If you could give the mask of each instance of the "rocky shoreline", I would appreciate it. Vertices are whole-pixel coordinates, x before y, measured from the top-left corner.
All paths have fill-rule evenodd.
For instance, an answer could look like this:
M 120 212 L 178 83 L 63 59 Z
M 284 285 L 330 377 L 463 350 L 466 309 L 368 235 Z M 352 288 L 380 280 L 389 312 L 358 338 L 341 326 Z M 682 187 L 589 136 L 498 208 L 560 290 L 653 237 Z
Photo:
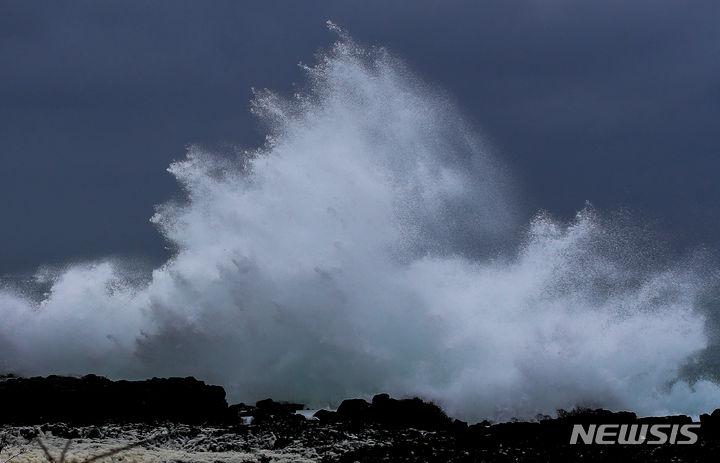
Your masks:
M 638 418 L 634 413 L 581 409 L 559 413 L 557 418 L 541 418 L 534 422 L 480 423 L 470 424 L 450 418 L 436 405 L 417 399 L 394 399 L 385 394 L 376 395 L 372 400 L 350 399 L 343 401 L 336 411 L 303 412 L 303 405 L 265 400 L 252 404 L 227 405 L 223 388 L 205 384 L 192 378 L 153 379 L 144 381 L 114 381 L 92 375 L 79 378 L 53 376 L 45 378 L 3 378 L 0 385 L 0 462 L 22 462 L 60 461 L 59 456 L 66 447 L 66 461 L 247 462 L 512 462 L 573 461 L 703 462 L 720 456 L 720 409 L 701 417 L 696 442 L 689 445 L 644 443 L 636 445 L 569 444 L 574 425 L 662 425 L 669 430 L 693 423 L 688 416 Z M 93 458 L 123 448 L 120 452 L 98 459 Z

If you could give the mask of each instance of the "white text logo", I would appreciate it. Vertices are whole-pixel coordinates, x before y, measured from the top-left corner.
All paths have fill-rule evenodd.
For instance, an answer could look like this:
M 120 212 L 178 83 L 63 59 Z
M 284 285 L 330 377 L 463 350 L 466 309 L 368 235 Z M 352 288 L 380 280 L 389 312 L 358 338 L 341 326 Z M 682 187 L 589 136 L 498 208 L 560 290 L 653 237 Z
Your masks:
M 666 444 L 695 444 L 698 440 L 698 436 L 695 430 L 699 430 L 700 423 L 684 424 L 605 424 L 599 425 L 593 424 L 585 426 L 580 424 L 574 424 L 569 444 L 576 444 L 580 441 L 585 444 L 653 444 L 657 445 Z

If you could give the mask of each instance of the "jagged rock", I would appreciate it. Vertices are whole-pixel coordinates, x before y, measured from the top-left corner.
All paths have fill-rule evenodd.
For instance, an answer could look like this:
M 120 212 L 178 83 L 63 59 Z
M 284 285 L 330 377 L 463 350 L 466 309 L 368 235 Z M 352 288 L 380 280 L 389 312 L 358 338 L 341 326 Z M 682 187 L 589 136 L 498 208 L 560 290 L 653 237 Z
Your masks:
M 653 424 L 688 424 L 693 422 L 689 416 L 683 415 L 670 415 L 672 416 L 654 417 L 648 417 L 638 418 L 635 422 L 642 424 L 642 423 Z
M 227 421 L 230 423 L 234 423 L 238 422 L 243 423 L 249 423 L 255 412 L 256 407 L 244 404 L 243 402 L 238 404 L 230 405 L 227 412 Z
M 355 424 L 372 423 L 395 427 L 409 427 L 429 430 L 448 429 L 456 425 L 462 428 L 462 424 L 455 424 L 437 405 L 423 401 L 419 398 L 407 399 L 391 399 L 388 394 L 379 394 L 373 397 L 372 404 L 362 399 L 347 399 L 342 402 L 335 413 L 320 411 L 314 415 L 321 421 L 341 421 Z
M 451 429 L 453 432 L 460 433 L 466 432 L 468 428 L 468 423 L 457 419 L 453 419 L 451 425 Z
M 337 413 L 332 411 L 322 409 L 317 411 L 317 412 L 312 416 L 322 422 L 326 423 L 330 423 L 338 421 Z
M 361 423 L 369 421 L 373 418 L 371 415 L 371 404 L 362 399 L 345 399 L 340 405 L 337 410 L 337 415 L 340 420 Z
M 712 440 L 716 441 L 720 440 L 720 409 L 716 409 L 710 414 L 701 414 L 700 419 L 701 427 L 704 439 L 707 440 Z
M 227 407 L 224 388 L 217 386 L 211 386 L 192 378 L 155 378 L 143 381 L 112 381 L 103 377 L 89 375 L 81 378 L 56 376 L 27 378 L 13 378 L 0 382 L 0 423 L 21 423 L 28 424 L 48 422 L 95 423 L 110 421 L 129 422 L 152 422 L 161 421 L 194 422 L 219 421 L 227 417 Z
M 571 422 L 575 424 L 589 424 L 593 423 L 600 424 L 606 423 L 610 424 L 621 423 L 633 423 L 638 419 L 635 413 L 625 411 L 615 412 L 603 409 L 598 409 L 578 408 L 572 411 L 558 410 L 558 418 L 554 420 L 544 420 L 544 421 L 567 422 Z
M 293 403 L 280 401 L 280 403 L 269 398 L 256 402 L 256 412 L 273 415 L 283 415 L 294 414 L 297 410 L 301 410 L 304 408 L 304 404 Z
M 395 399 L 391 398 L 386 394 L 378 394 L 373 398 L 370 410 L 373 420 L 379 423 L 396 426 L 403 426 L 431 430 L 446 429 L 452 426 L 452 421 L 441 408 L 432 403 L 426 402 L 418 398 L 406 399 Z
M 80 431 L 76 428 L 68 425 L 64 423 L 46 423 L 39 427 L 43 433 L 58 437 L 69 438 L 77 438 L 81 436 Z
M 289 461 L 353 462 L 357 461 L 440 462 L 490 461 L 497 462 L 612 461 L 655 462 L 673 461 L 696 462 L 714 461 L 720 452 L 720 409 L 702 417 L 700 440 L 692 445 L 625 445 L 569 444 L 573 424 L 690 424 L 690 418 L 683 415 L 639 419 L 634 413 L 584 409 L 559 412 L 557 419 L 539 415 L 531 422 L 517 421 L 495 424 L 486 421 L 472 425 L 448 418 L 438 406 L 418 399 L 395 399 L 380 393 L 370 403 L 362 399 L 345 400 L 336 411 L 320 410 L 314 415 L 318 420 L 307 420 L 294 412 L 303 405 L 269 400 L 259 401 L 255 406 L 242 404 L 227 406 L 222 388 L 208 386 L 191 378 L 129 382 L 116 382 L 93 376 L 81 378 L 10 378 L 0 382 L 0 421 L 23 414 L 20 422 L 41 426 L 0 427 L 0 443 L 7 441 L 18 450 L 40 431 L 42 439 L 56 447 L 66 444 L 64 439 L 74 438 L 73 447 L 87 444 L 87 451 L 97 451 L 97 443 L 134 440 L 157 435 L 165 436 L 153 445 L 188 453 L 182 461 L 193 461 L 194 452 L 249 452 L 257 460 L 266 457 Z

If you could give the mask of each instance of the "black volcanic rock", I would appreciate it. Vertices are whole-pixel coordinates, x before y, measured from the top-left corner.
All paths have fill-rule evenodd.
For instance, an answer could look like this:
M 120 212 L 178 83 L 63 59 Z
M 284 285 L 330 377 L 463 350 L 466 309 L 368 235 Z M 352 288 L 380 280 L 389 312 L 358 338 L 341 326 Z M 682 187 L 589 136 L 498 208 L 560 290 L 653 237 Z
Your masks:
M 566 442 L 575 424 L 587 425 L 594 424 L 630 424 L 639 422 L 635 413 L 623 411 L 617 412 L 601 409 L 578 408 L 571 411 L 558 410 L 558 417 L 553 419 L 547 418 L 540 420 L 535 428 L 531 427 L 532 423 L 503 423 L 489 427 L 489 434 L 495 434 L 502 426 L 513 425 L 507 429 L 515 429 L 516 439 L 529 440 L 536 438 L 554 442 Z
M 558 418 L 554 420 L 546 420 L 544 421 L 571 422 L 577 424 L 589 424 L 593 423 L 600 424 L 627 423 L 633 423 L 638 419 L 635 413 L 625 411 L 615 412 L 603 409 L 578 408 L 572 411 L 558 410 Z
M 700 421 L 702 428 L 702 432 L 706 440 L 713 440 L 717 441 L 720 440 L 720 409 L 716 409 L 710 414 L 700 414 Z
M 316 413 L 312 416 L 322 422 L 327 423 L 331 423 L 339 421 L 338 417 L 336 412 L 331 411 L 323 409 L 316 411 Z
M 633 461 L 637 463 L 674 461 L 698 463 L 717 460 L 720 455 L 720 410 L 701 416 L 700 438 L 692 445 L 652 444 L 627 445 L 569 444 L 574 424 L 689 424 L 692 420 L 685 415 L 639 418 L 634 413 L 584 409 L 558 412 L 557 418 L 541 416 L 530 422 L 513 421 L 495 424 L 486 421 L 470 425 L 458 420 L 452 420 L 436 405 L 417 399 L 394 399 L 385 394 L 376 395 L 370 403 L 360 398 L 343 401 L 336 411 L 319 410 L 314 421 L 294 413 L 303 405 L 266 399 L 251 405 L 239 404 L 227 407 L 224 390 L 190 378 L 155 379 L 144 381 L 113 381 L 95 376 L 75 378 L 53 376 L 46 378 L 6 378 L 0 381 L 0 424 L 30 424 L 39 426 L 0 426 L 0 439 L 29 440 L 41 432 L 55 437 L 94 441 L 128 436 L 133 439 L 169 431 L 161 445 L 198 452 L 239 451 L 253 453 L 263 462 L 267 451 L 286 456 L 288 461 L 316 460 L 322 463 L 393 462 L 538 462 L 574 461 L 595 462 Z
M 364 423 L 372 420 L 374 417 L 371 413 L 371 404 L 362 399 L 345 399 L 340 405 L 337 410 L 337 416 L 340 420 L 347 421 Z
M 269 398 L 257 402 L 255 408 L 249 413 L 252 418 L 252 424 L 277 423 L 281 423 L 290 424 L 293 428 L 299 419 L 305 422 L 305 418 L 295 413 L 296 411 L 304 408 L 303 404 L 280 401 L 275 401 Z
M 448 429 L 452 428 L 462 430 L 466 429 L 466 423 L 457 420 L 453 421 L 437 405 L 423 401 L 419 398 L 407 399 L 391 399 L 388 394 L 377 394 L 370 403 L 362 399 L 348 399 L 343 401 L 335 412 L 320 410 L 314 416 L 324 422 L 343 422 L 355 424 L 377 424 L 392 427 L 406 427 L 419 429 L 432 430 Z
M 646 423 L 647 424 L 678 424 L 682 425 L 685 424 L 689 424 L 693 422 L 689 416 L 685 415 L 670 415 L 672 416 L 652 417 L 647 417 L 639 418 L 635 421 L 640 424 Z
M 229 405 L 227 415 L 228 421 L 232 423 L 245 421 L 243 418 L 252 417 L 255 412 L 256 407 L 244 404 L 243 402 L 238 404 Z
M 304 404 L 294 403 L 279 401 L 275 401 L 269 398 L 256 402 L 256 408 L 258 412 L 273 415 L 283 415 L 294 414 L 297 410 L 301 410 L 304 408 Z
M 395 399 L 391 398 L 386 394 L 380 394 L 373 397 L 371 411 L 374 421 L 388 425 L 410 427 L 421 429 L 433 430 L 446 429 L 450 427 L 453 423 L 441 408 L 432 403 L 426 402 L 418 398 L 406 399 Z
M 211 386 L 192 378 L 155 378 L 143 381 L 113 381 L 94 375 L 89 375 L 81 378 L 55 376 L 27 378 L 11 378 L 0 382 L 0 424 L 31 424 L 50 422 L 97 423 L 110 421 L 148 423 L 167 420 L 171 421 L 193 423 L 224 420 L 228 414 L 224 388 L 217 386 Z

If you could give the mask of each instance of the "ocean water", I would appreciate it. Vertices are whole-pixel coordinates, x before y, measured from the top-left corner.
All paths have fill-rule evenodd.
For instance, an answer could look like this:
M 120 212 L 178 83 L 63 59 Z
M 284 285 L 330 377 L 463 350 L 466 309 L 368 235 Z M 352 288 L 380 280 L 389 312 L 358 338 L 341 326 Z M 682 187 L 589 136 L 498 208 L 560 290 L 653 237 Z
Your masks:
M 347 397 L 385 392 L 434 400 L 454 416 L 471 420 L 525 418 L 579 405 L 633 410 L 642 414 L 701 413 L 720 405 L 720 387 L 700 374 L 691 381 L 682 374 L 711 343 L 703 302 L 719 274 L 702 252 L 680 259 L 667 257 L 641 227 L 630 226 L 620 215 L 600 212 L 580 201 L 576 218 L 565 224 L 540 211 L 529 224 L 519 221 L 516 184 L 498 154 L 492 152 L 446 94 L 418 78 L 407 65 L 383 48 L 363 48 L 332 24 L 340 39 L 305 69 L 307 83 L 290 98 L 266 90 L 256 92 L 251 108 L 268 130 L 265 145 L 235 153 L 216 153 L 193 147 L 168 169 L 185 193 L 185 200 L 160 205 L 151 220 L 177 253 L 163 265 L 145 274 L 123 260 L 103 260 L 38 271 L 33 280 L 43 291 L 33 295 L 8 282 L 0 293 L 0 369 L 18 374 L 104 374 L 116 379 L 190 374 L 228 389 L 231 401 L 252 401 L 270 396 L 323 408 Z

